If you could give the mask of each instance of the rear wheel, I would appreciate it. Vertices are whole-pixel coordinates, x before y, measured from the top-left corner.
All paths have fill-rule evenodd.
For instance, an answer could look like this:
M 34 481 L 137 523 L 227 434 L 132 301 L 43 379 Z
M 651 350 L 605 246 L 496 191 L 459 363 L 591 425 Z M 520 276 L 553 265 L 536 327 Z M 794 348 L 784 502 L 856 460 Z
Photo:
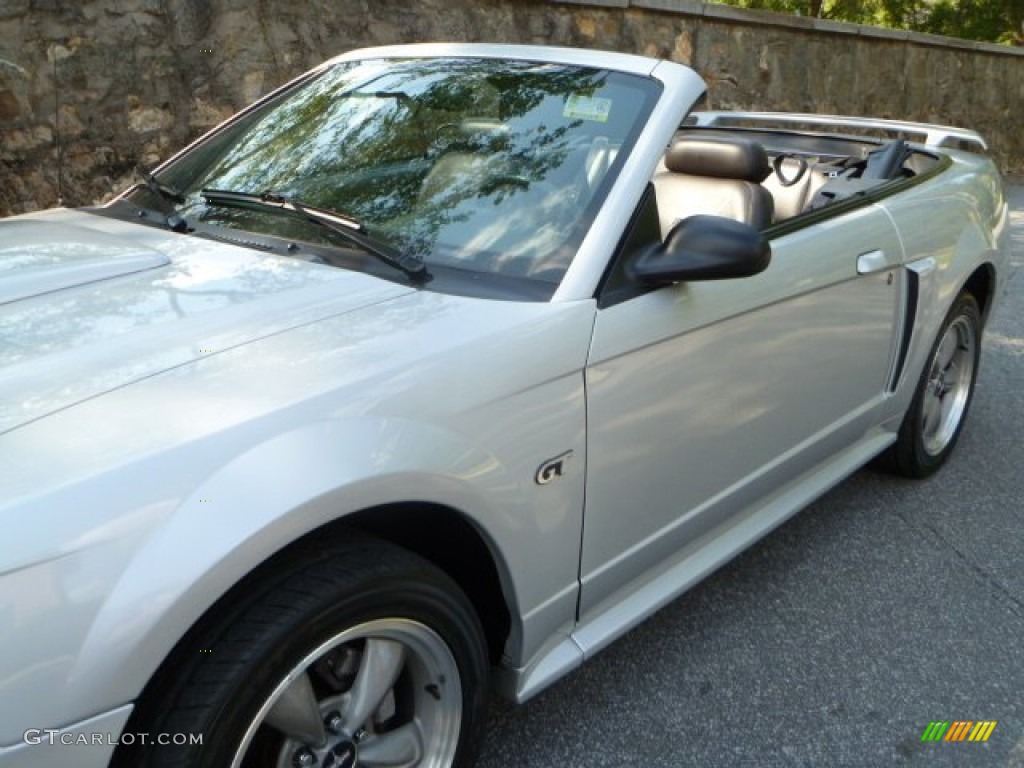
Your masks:
M 936 471 L 951 453 L 963 427 L 973 395 L 980 353 L 981 317 L 977 302 L 971 294 L 963 292 L 954 304 L 946 318 L 917 387 L 914 397 L 902 423 L 896 443 L 883 458 L 883 464 L 898 473 L 910 477 L 924 477 Z
M 210 629 L 208 639 L 180 653 L 181 665 L 169 689 L 140 703 L 139 719 L 125 729 L 135 732 L 202 735 L 202 744 L 136 746 L 119 752 L 113 765 L 155 768 L 302 768 L 402 767 L 445 768 L 470 764 L 476 747 L 483 711 L 488 666 L 483 631 L 466 597 L 444 574 L 419 557 L 378 541 L 358 540 L 317 550 L 312 562 L 296 557 L 262 577 Z

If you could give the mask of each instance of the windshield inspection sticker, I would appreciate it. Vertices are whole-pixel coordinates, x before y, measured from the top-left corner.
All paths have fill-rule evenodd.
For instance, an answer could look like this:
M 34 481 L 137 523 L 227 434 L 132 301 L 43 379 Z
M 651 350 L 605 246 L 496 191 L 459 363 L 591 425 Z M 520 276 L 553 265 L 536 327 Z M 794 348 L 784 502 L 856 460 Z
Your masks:
M 564 117 L 598 122 L 603 123 L 607 122 L 612 103 L 611 99 L 596 97 L 589 97 L 575 94 L 568 97 L 563 113 Z

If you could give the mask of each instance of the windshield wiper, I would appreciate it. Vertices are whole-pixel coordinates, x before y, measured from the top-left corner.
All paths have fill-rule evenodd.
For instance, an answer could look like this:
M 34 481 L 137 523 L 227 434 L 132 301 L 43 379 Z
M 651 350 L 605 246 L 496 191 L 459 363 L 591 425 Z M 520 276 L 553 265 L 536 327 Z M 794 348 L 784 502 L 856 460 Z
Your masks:
M 150 191 L 159 196 L 171 202 L 178 204 L 184 203 L 186 198 L 182 193 L 175 188 L 161 182 L 150 172 L 142 172 L 144 186 Z
M 305 204 L 293 198 L 271 192 L 253 193 L 211 189 L 202 189 L 199 194 L 205 203 L 216 206 L 247 208 L 261 210 L 282 211 L 311 222 L 355 244 L 384 263 L 406 274 L 410 279 L 421 282 L 430 280 L 431 276 L 422 261 L 410 255 L 398 253 L 374 240 L 367 234 L 364 225 L 354 218 L 332 211 Z
M 175 205 L 184 203 L 186 199 L 183 193 L 177 189 L 158 180 L 153 173 L 136 167 L 135 172 L 143 179 L 142 183 L 134 185 L 130 191 L 133 191 L 144 188 L 154 195 L 163 199 Z M 172 213 L 160 212 L 167 227 L 176 232 L 181 233 L 188 231 L 187 222 L 172 209 Z M 149 216 L 147 209 L 140 208 L 139 215 L 145 218 Z

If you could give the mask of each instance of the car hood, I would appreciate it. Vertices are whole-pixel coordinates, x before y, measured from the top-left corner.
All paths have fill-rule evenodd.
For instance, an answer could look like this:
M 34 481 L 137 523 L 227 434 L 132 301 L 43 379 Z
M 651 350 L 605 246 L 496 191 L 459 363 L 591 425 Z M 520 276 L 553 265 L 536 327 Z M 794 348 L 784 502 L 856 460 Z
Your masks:
M 0 221 L 0 434 L 82 401 L 170 369 L 295 327 L 411 293 L 411 288 L 362 274 L 271 255 L 80 211 L 58 210 Z

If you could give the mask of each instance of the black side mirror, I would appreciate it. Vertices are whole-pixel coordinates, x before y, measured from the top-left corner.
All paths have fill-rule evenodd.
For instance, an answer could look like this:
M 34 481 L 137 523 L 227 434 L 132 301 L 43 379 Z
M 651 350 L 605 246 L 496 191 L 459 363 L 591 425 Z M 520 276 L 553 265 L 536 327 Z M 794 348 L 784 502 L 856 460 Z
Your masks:
M 765 270 L 770 262 L 770 246 L 758 230 L 746 224 L 722 217 L 703 215 L 694 215 L 678 223 L 670 230 L 663 243 L 652 245 L 642 252 L 625 267 L 630 280 L 643 284 L 656 285 L 687 281 L 728 279 L 752 276 Z

